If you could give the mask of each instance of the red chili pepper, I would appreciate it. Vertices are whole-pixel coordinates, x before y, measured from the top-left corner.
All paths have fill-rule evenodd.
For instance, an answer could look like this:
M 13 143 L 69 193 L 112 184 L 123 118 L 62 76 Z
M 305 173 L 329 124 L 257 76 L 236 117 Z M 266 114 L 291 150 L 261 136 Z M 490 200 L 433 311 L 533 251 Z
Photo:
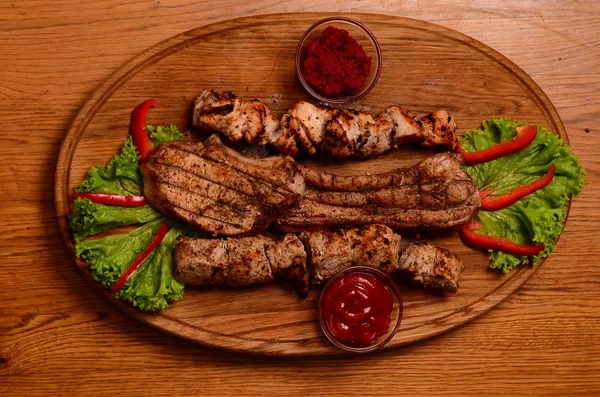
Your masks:
M 490 197 L 486 197 L 494 191 L 492 190 L 481 191 L 480 194 L 482 201 L 481 209 L 488 211 L 495 211 L 510 206 L 522 198 L 546 186 L 552 181 L 555 174 L 555 166 L 552 164 L 546 174 L 537 180 L 525 185 L 517 187 L 508 193 L 498 196 Z
M 504 141 L 493 145 L 485 149 L 473 152 L 465 152 L 460 141 L 458 147 L 458 152 L 463 155 L 466 165 L 472 165 L 487 162 L 518 151 L 523 149 L 530 145 L 534 140 L 537 134 L 537 127 L 533 125 L 525 125 L 527 126 L 516 127 L 517 134 L 511 141 Z
M 133 143 L 137 148 L 140 156 L 140 162 L 144 162 L 148 153 L 149 153 L 152 148 L 152 143 L 145 128 L 146 124 L 146 117 L 149 109 L 157 104 L 156 99 L 148 99 L 140 104 L 133 110 L 131 114 L 130 133 L 132 137 Z
M 542 251 L 546 246 L 542 244 L 520 245 L 508 239 L 499 237 L 477 234 L 473 231 L 480 229 L 481 225 L 475 221 L 471 221 L 461 228 L 461 239 L 466 245 L 479 250 L 495 250 L 517 255 L 529 256 L 537 254 Z
M 118 205 L 130 207 L 142 206 L 148 203 L 144 196 L 129 196 L 112 194 L 92 193 L 79 193 L 75 192 L 77 193 L 73 193 L 73 197 L 78 198 L 83 198 L 88 199 L 95 203 L 101 204 L 112 205 Z
M 167 223 L 163 223 L 160 227 L 157 233 L 153 239 L 150 243 L 133 261 L 125 271 L 119 278 L 114 286 L 111 291 L 113 295 L 119 290 L 123 287 L 133 274 L 140 266 L 143 262 L 150 254 L 154 249 L 156 249 L 163 239 L 169 229 Z

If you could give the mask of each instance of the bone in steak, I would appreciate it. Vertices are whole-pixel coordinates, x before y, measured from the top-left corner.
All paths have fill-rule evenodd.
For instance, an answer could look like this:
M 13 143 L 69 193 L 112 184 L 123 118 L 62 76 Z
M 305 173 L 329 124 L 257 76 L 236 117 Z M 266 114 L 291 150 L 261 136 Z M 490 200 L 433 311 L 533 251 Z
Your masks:
M 305 188 L 304 179 L 298 172 L 293 159 L 281 156 L 257 159 L 244 156 L 225 146 L 216 134 L 203 143 L 179 141 L 162 144 L 150 153 L 146 161 L 140 166 L 144 181 L 144 193 L 149 202 L 168 216 L 172 216 L 208 233 L 228 236 L 249 234 L 263 230 L 276 218 L 289 208 L 297 204 Z
M 291 232 L 377 223 L 383 224 L 397 231 L 410 232 L 437 232 L 453 230 L 468 222 L 476 215 L 481 203 L 480 197 L 475 185 L 469 175 L 462 170 L 463 158 L 459 153 L 442 153 L 433 156 L 412 167 L 404 168 L 385 173 L 365 176 L 339 176 L 302 167 L 301 171 L 308 185 L 300 203 L 286 212 L 276 223 L 277 228 L 283 231 Z
M 315 284 L 321 284 L 339 271 L 352 266 L 371 266 L 393 276 L 399 274 L 407 275 L 412 281 L 425 287 L 438 288 L 448 292 L 456 292 L 460 275 L 464 267 L 462 261 L 455 255 L 446 250 L 429 244 L 401 243 L 401 237 L 385 226 L 373 224 L 366 226 L 329 231 L 302 232 L 299 239 L 293 233 L 277 238 L 262 235 L 250 237 L 219 239 L 206 239 L 180 238 L 176 243 L 174 270 L 175 278 L 184 284 L 193 285 L 212 285 L 225 284 L 237 286 L 266 283 L 277 279 L 289 282 L 301 297 L 307 296 L 309 289 L 309 271 Z M 240 261 L 239 257 L 247 259 Z
M 193 125 L 208 131 L 220 132 L 232 142 L 244 141 L 256 145 L 270 145 L 283 154 L 298 157 L 302 152 L 311 155 L 321 152 L 340 158 L 369 158 L 377 156 L 406 143 L 418 143 L 425 147 L 442 146 L 454 151 L 456 145 L 456 125 L 452 117 L 443 109 L 417 119 L 408 111 L 398 106 L 391 106 L 377 116 L 365 112 L 338 109 L 316 105 L 303 101 L 296 103 L 279 121 L 271 114 L 267 105 L 255 99 L 247 102 L 240 99 L 230 92 L 217 92 L 213 90 L 205 90 L 196 100 L 194 108 Z

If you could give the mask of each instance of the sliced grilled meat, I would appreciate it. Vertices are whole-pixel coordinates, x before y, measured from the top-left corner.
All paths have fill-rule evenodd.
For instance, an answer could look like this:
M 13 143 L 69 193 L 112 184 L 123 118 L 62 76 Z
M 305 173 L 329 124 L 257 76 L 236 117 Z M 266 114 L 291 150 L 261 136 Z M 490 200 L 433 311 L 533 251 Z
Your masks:
M 224 240 L 214 239 L 195 239 L 182 237 L 177 240 L 174 256 L 174 277 L 178 280 L 189 285 L 220 285 L 225 283 L 226 278 L 229 266 L 229 259 L 226 245 Z
M 303 152 L 309 155 L 321 152 L 340 158 L 369 158 L 377 156 L 406 143 L 418 143 L 426 147 L 439 146 L 454 150 L 456 146 L 455 130 L 456 125 L 452 117 L 443 109 L 417 119 L 406 110 L 398 106 L 390 106 L 382 114 L 375 116 L 366 112 L 336 109 L 300 101 L 282 117 L 279 123 L 271 114 L 267 106 L 256 99 L 246 103 L 229 92 L 217 92 L 213 90 L 206 90 L 197 98 L 194 109 L 193 125 L 205 130 L 219 132 L 233 142 L 244 140 L 249 144 L 263 145 L 268 144 L 283 154 L 297 157 Z
M 224 284 L 239 286 L 266 283 L 275 279 L 289 283 L 300 297 L 307 297 L 309 290 L 309 268 L 314 284 L 321 284 L 339 271 L 352 266 L 371 266 L 393 276 L 402 273 L 408 275 L 414 283 L 427 287 L 443 289 L 448 292 L 456 292 L 460 275 L 464 267 L 461 260 L 455 255 L 444 249 L 428 244 L 411 243 L 403 244 L 400 236 L 384 225 L 374 225 L 329 231 L 302 232 L 298 237 L 290 233 L 280 237 L 263 236 L 221 239 L 201 239 L 179 238 L 175 250 L 174 272 L 176 280 L 189 285 L 215 285 Z
M 480 199 L 478 194 L 474 194 L 461 205 L 449 208 L 429 209 L 407 209 L 399 207 L 381 207 L 377 205 L 373 205 L 358 207 L 345 207 L 341 205 L 329 205 L 303 199 L 298 206 L 289 210 L 284 217 L 280 218 L 276 221 L 276 226 L 280 231 L 291 232 L 336 228 L 374 223 L 383 224 L 397 231 L 412 233 L 422 232 L 427 233 L 436 233 L 455 230 L 469 221 L 475 216 L 480 206 Z
M 343 229 L 332 231 L 317 231 L 300 233 L 300 238 L 303 242 L 308 253 L 309 262 L 314 284 L 320 284 L 327 280 L 339 271 L 354 266 L 370 266 L 389 274 L 395 273 L 399 267 L 398 259 L 401 237 L 395 233 L 389 228 L 380 224 L 372 224 L 363 227 Z
M 320 172 L 303 167 L 300 170 L 310 187 L 306 191 L 298 206 L 291 208 L 276 223 L 277 228 L 283 231 L 292 232 L 378 223 L 383 224 L 397 231 L 410 232 L 437 232 L 454 230 L 472 219 L 476 214 L 480 206 L 480 197 L 475 185 L 470 177 L 462 168 L 464 160 L 460 154 L 452 153 L 442 153 L 433 156 L 412 167 L 404 168 L 381 174 L 358 176 L 338 176 L 330 173 Z
M 402 252 L 400 258 L 400 268 L 404 273 L 410 277 L 413 282 L 422 286 L 441 289 L 445 291 L 454 293 L 458 290 L 459 284 L 459 278 L 465 266 L 458 256 L 445 249 L 426 243 L 411 243 Z
M 272 136 L 279 127 L 278 121 L 270 113 L 270 109 L 263 103 L 257 100 L 245 102 L 238 98 L 230 92 L 216 92 L 212 90 L 206 90 L 195 101 L 193 124 L 203 129 L 211 131 L 228 131 L 228 139 L 232 142 L 237 142 L 243 140 L 251 144 L 263 145 L 273 140 Z
M 227 240 L 219 239 L 198 239 L 183 237 L 177 240 L 174 261 L 174 275 L 177 280 L 187 285 L 216 285 L 225 284 L 233 286 L 242 286 L 272 282 L 274 278 L 264 248 L 264 241 L 262 237 L 249 237 L 237 238 L 234 244 L 229 244 Z
M 273 243 L 268 242 L 265 246 L 266 254 L 273 273 L 276 279 L 289 283 L 294 291 L 301 297 L 304 298 L 308 296 L 310 285 L 310 277 L 307 268 L 307 259 L 305 250 L 303 245 L 299 238 L 293 234 L 287 234 L 279 238 L 275 238 Z
M 305 188 L 303 177 L 298 173 L 294 161 L 288 157 L 274 157 L 257 159 L 244 156 L 225 146 L 217 135 L 213 135 L 205 143 L 180 141 L 165 143 L 150 153 L 145 163 L 141 165 L 141 171 L 144 178 L 145 195 L 149 202 L 168 216 L 172 216 L 208 233 L 227 236 L 249 234 L 263 230 L 285 210 L 297 204 Z
M 295 235 L 290 234 L 275 239 L 262 235 L 251 237 L 244 237 L 224 239 L 198 239 L 183 237 L 178 239 L 175 250 L 174 275 L 177 280 L 187 285 L 218 285 L 243 286 L 267 283 L 277 279 L 290 284 L 300 297 L 306 297 L 309 290 L 309 275 L 306 265 L 306 254 L 303 245 Z
M 397 186 L 416 185 L 422 182 L 441 180 L 465 181 L 472 184 L 472 179 L 462 168 L 465 159 L 458 153 L 445 152 L 433 155 L 413 166 L 400 168 L 384 173 L 363 175 L 343 176 L 316 170 L 300 165 L 298 167 L 307 184 L 313 187 L 327 191 L 347 191 L 352 192 L 374 190 Z

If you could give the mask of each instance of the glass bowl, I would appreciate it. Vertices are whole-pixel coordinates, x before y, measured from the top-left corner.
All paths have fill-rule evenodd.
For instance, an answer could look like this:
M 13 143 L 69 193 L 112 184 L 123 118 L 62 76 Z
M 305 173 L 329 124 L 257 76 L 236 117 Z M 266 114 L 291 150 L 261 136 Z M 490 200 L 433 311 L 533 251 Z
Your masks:
M 327 18 L 315 23 L 304 33 L 299 42 L 296 50 L 295 59 L 297 76 L 304 87 L 310 94 L 321 102 L 333 104 L 343 104 L 355 102 L 369 93 L 375 85 L 381 73 L 382 61 L 382 57 L 380 47 L 374 35 L 368 28 L 358 21 L 349 18 L 341 17 Z M 322 93 L 308 83 L 302 75 L 301 66 L 309 46 L 322 35 L 323 30 L 330 26 L 348 31 L 350 35 L 362 46 L 367 56 L 371 56 L 371 70 L 362 87 L 359 89 L 333 96 L 329 96 Z
M 403 302 L 398 288 L 394 281 L 386 274 L 379 270 L 368 266 L 355 266 L 342 270 L 337 273 L 327 282 L 320 295 L 318 308 L 319 314 L 319 321 L 322 331 L 332 344 L 341 349 L 349 352 L 360 353 L 365 353 L 374 351 L 382 347 L 391 340 L 398 330 L 400 325 L 403 313 Z M 365 273 L 373 275 L 382 281 L 389 289 L 392 294 L 393 300 L 393 305 L 392 312 L 390 316 L 390 325 L 386 333 L 376 338 L 371 344 L 363 346 L 352 345 L 337 339 L 333 334 L 323 316 L 323 311 L 324 297 L 329 289 L 339 279 L 351 273 Z

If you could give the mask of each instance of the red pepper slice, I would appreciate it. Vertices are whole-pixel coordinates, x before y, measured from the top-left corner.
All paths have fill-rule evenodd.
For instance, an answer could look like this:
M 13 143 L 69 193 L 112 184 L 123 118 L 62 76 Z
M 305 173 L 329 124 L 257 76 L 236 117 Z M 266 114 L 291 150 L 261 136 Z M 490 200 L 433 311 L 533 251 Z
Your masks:
M 156 99 L 148 99 L 140 104 L 133 110 L 131 114 L 130 133 L 132 137 L 133 143 L 137 148 L 140 156 L 140 162 L 144 162 L 148 153 L 149 153 L 152 148 L 152 143 L 145 128 L 146 124 L 146 117 L 149 109 L 157 104 Z
M 555 174 L 555 167 L 553 163 L 546 174 L 537 180 L 525 185 L 517 187 L 511 191 L 503 195 L 491 197 L 487 197 L 494 191 L 492 190 L 481 191 L 480 194 L 482 201 L 481 209 L 488 211 L 495 211 L 510 206 L 522 198 L 546 186 L 552 181 Z
M 150 254 L 154 249 L 156 249 L 163 239 L 169 229 L 167 223 L 163 223 L 160 227 L 157 233 L 153 239 L 150 243 L 133 261 L 125 271 L 119 278 L 114 286 L 111 291 L 113 295 L 119 290 L 123 287 L 133 274 L 140 266 L 143 262 Z
M 466 165 L 473 165 L 490 161 L 513 153 L 523 149 L 530 145 L 534 140 L 537 134 L 537 127 L 534 125 L 525 125 L 527 126 L 516 127 L 517 134 L 511 141 L 504 141 L 493 145 L 485 149 L 473 152 L 465 152 L 460 141 L 457 150 L 464 157 Z
M 112 205 L 117 205 L 131 207 L 142 206 L 147 204 L 147 199 L 143 196 L 130 196 L 113 194 L 93 193 L 79 193 L 75 192 L 72 197 L 79 198 L 83 198 L 88 199 L 95 203 L 101 204 Z
M 461 240 L 467 245 L 473 248 L 481 250 L 495 250 L 517 255 L 529 256 L 537 254 L 542 251 L 546 246 L 542 244 L 520 245 L 508 239 L 499 237 L 477 234 L 473 231 L 480 229 L 481 225 L 475 221 L 471 221 L 461 228 Z

